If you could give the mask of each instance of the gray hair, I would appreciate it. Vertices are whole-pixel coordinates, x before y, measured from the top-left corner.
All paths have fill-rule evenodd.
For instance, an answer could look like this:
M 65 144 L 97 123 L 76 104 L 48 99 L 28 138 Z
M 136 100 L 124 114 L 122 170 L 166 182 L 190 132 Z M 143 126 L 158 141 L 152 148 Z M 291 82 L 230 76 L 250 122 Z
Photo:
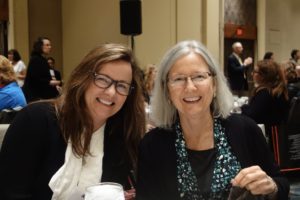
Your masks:
M 214 76 L 214 82 L 216 85 L 216 95 L 214 99 L 211 104 L 211 110 L 214 117 L 218 117 L 225 118 L 229 116 L 233 105 L 233 97 L 231 92 L 227 84 L 227 80 L 214 60 L 204 45 L 199 42 L 191 40 L 193 41 L 184 41 L 180 42 L 167 51 L 162 60 L 159 66 L 156 76 L 152 105 L 153 105 L 153 110 L 152 117 L 156 125 L 157 126 L 170 128 L 177 118 L 177 110 L 174 106 L 170 101 L 169 96 L 168 85 L 167 87 L 168 74 L 170 70 L 177 60 L 188 54 L 193 53 L 200 55 L 206 62 L 208 64 L 209 70 Z

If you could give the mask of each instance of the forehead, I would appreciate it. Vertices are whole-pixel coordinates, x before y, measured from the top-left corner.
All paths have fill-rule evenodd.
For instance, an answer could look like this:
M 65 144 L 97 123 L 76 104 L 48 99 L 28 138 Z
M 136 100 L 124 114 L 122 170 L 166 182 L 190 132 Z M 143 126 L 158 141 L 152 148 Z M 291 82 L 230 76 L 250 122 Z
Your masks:
M 47 39 L 43 39 L 43 44 L 49 44 L 50 42 L 51 41 Z
M 209 66 L 201 55 L 195 53 L 191 53 L 189 54 L 184 56 L 180 58 L 174 63 L 169 72 L 171 74 L 183 74 L 196 72 L 201 71 L 209 71 Z
M 100 65 L 98 69 L 97 73 L 99 73 L 107 75 L 116 80 L 118 80 L 131 81 L 132 77 L 132 67 L 130 63 L 126 61 L 122 60 L 116 60 L 118 61 L 113 61 L 106 63 Z

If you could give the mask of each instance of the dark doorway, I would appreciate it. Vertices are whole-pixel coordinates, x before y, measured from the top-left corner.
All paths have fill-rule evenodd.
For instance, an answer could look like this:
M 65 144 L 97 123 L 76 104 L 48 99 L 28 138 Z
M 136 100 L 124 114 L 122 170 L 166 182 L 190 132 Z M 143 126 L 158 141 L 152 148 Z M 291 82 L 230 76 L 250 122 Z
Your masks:
M 8 47 L 7 32 L 7 22 L 5 21 L 0 21 L 0 54 L 3 55 L 7 55 Z

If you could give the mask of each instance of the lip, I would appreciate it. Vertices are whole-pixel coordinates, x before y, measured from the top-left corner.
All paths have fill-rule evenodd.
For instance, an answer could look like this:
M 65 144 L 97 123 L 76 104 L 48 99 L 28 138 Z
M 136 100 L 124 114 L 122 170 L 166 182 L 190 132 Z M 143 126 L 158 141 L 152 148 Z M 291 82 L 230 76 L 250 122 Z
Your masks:
M 102 99 L 98 97 L 96 99 L 97 102 L 102 104 L 106 106 L 113 106 L 114 104 L 114 102 Z
M 198 102 L 203 98 L 200 96 L 196 96 L 198 97 L 187 97 L 183 98 L 183 101 L 187 103 L 194 103 Z

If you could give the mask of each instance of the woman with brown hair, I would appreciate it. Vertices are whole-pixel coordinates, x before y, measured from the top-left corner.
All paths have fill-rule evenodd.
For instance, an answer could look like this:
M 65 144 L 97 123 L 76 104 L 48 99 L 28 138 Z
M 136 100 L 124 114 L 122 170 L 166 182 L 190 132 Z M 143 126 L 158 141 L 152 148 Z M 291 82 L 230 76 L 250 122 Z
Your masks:
M 138 67 L 129 48 L 118 44 L 106 44 L 96 48 L 89 52 L 74 70 L 64 88 L 61 96 L 55 100 L 50 100 L 32 104 L 20 112 L 7 132 L 0 154 L 0 197 L 4 199 L 69 199 L 81 197 L 86 187 L 101 182 L 115 182 L 121 184 L 126 191 L 131 188 L 129 178 L 136 165 L 138 144 L 145 131 L 145 122 L 144 105 L 142 99 L 141 81 Z M 134 189 L 125 195 L 126 199 L 130 199 L 135 195 Z
M 26 106 L 26 101 L 23 93 L 21 89 L 18 85 L 16 81 L 16 76 L 14 70 L 12 66 L 7 58 L 1 55 L 0 56 L 0 111 L 4 109 L 13 109 L 18 107 L 22 107 L 21 108 Z
M 288 93 L 284 76 L 281 66 L 277 63 L 271 60 L 260 60 L 254 68 L 252 73 L 255 86 L 252 97 L 248 105 L 244 105 L 241 109 L 242 109 L 242 113 L 248 116 L 253 119 L 259 124 L 265 124 L 266 126 L 279 125 L 284 119 L 287 113 L 288 109 Z

